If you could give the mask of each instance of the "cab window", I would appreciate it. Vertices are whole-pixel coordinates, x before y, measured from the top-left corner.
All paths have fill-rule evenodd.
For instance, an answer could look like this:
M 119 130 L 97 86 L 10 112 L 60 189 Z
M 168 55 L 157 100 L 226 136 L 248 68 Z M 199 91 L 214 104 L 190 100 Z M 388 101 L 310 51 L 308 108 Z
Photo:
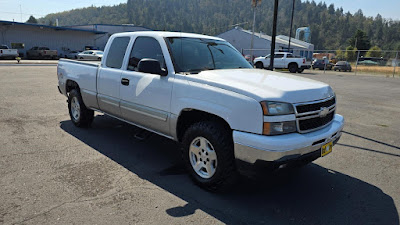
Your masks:
M 127 47 L 129 43 L 130 39 L 129 37 L 117 37 L 116 39 L 115 37 L 108 51 L 108 53 L 106 61 L 106 66 L 110 68 L 115 68 L 120 69 L 122 66 L 123 61 Z
M 151 37 L 137 37 L 134 44 L 129 58 L 128 70 L 135 71 L 137 71 L 137 67 L 140 60 L 147 58 L 158 60 L 160 62 L 161 68 L 166 68 L 164 58 L 161 47 L 158 41 L 155 39 Z

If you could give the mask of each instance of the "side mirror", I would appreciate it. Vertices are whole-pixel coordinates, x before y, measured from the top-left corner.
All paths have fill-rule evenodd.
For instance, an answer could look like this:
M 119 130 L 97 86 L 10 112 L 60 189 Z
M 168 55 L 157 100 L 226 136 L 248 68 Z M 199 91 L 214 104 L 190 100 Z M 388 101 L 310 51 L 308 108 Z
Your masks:
M 153 74 L 157 74 L 162 76 L 166 76 L 167 74 L 167 72 L 161 68 L 160 62 L 158 60 L 147 58 L 143 58 L 145 59 L 140 60 L 138 64 L 138 72 L 148 73 Z

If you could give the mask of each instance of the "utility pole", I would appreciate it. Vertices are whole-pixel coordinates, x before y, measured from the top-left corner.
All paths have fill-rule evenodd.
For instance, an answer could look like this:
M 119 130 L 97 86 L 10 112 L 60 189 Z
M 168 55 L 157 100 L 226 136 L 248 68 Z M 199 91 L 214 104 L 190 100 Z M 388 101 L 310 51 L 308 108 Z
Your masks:
M 20 11 L 21 23 L 23 23 L 22 14 L 22 7 L 20 3 Z
M 256 11 L 257 5 L 261 3 L 261 0 L 252 0 L 253 12 L 253 22 L 252 29 L 251 46 L 251 59 L 252 63 L 254 59 L 253 55 L 254 41 L 255 26 L 256 18 Z
M 278 10 L 279 2 L 278 0 L 275 0 L 274 5 L 274 10 L 273 27 L 272 35 L 271 48 L 271 53 L 269 70 L 273 71 L 274 67 L 274 55 L 275 49 L 276 37 L 277 19 Z
M 291 19 L 290 32 L 289 36 L 288 51 L 290 52 L 291 43 L 291 39 L 293 26 L 294 13 L 295 7 L 295 0 L 293 0 L 292 11 Z

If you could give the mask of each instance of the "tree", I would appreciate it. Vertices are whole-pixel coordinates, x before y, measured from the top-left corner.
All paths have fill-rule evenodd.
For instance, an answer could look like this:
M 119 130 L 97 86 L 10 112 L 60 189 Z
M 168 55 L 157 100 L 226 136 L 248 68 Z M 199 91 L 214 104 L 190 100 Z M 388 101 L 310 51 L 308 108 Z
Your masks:
M 368 57 L 382 57 L 382 50 L 377 46 L 372 46 L 374 47 L 370 48 L 366 55 Z
M 370 42 L 369 38 L 364 31 L 358 29 L 355 33 L 354 36 L 349 39 L 349 42 L 350 46 L 355 47 L 360 50 L 368 50 L 370 47 Z
M 348 61 L 355 61 L 357 58 L 357 50 L 359 49 L 352 47 L 354 46 L 349 46 L 346 48 L 345 57 Z
M 164 30 L 200 33 L 210 35 L 217 35 L 233 28 L 232 25 L 241 23 L 244 30 L 251 30 L 253 16 L 251 3 L 253 0 L 174 0 L 127 0 L 127 3 L 113 6 L 89 7 L 51 14 L 39 19 L 39 23 L 48 24 L 49 20 L 54 21 L 58 18 L 66 26 L 80 24 L 97 24 L 101 23 L 114 24 L 133 24 L 148 27 L 155 30 Z M 334 5 L 327 5 L 314 0 L 296 0 L 295 5 L 296 12 L 294 15 L 293 28 L 310 26 L 312 43 L 317 50 L 330 49 L 345 49 L 350 45 L 366 51 L 375 45 L 383 49 L 393 50 L 400 41 L 400 20 L 394 20 L 386 19 L 379 15 L 375 17 L 366 17 L 362 11 L 353 14 L 340 8 L 335 9 Z M 271 36 L 272 26 L 273 5 L 270 0 L 264 2 L 257 7 L 258 14 L 263 16 L 256 17 L 257 30 Z M 289 34 L 293 0 L 285 0 L 279 2 L 278 23 L 277 34 Z M 363 30 L 361 38 L 357 37 L 357 45 L 355 46 L 357 29 Z M 371 42 L 363 46 L 363 38 Z
M 36 18 L 32 15 L 31 15 L 27 21 L 26 22 L 26 23 L 30 23 L 37 24 L 38 22 Z
M 345 53 L 341 50 L 337 50 L 336 53 L 336 57 L 338 60 L 342 60 L 345 59 Z

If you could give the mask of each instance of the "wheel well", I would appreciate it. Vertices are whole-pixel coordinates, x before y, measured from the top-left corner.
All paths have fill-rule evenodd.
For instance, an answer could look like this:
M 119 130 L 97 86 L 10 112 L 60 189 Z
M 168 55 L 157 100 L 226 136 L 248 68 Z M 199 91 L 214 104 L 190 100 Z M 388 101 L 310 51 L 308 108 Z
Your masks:
M 68 93 L 74 89 L 78 89 L 78 90 L 80 89 L 78 84 L 74 81 L 70 80 L 67 80 L 66 85 L 66 92 Z
M 193 124 L 197 122 L 204 121 L 215 121 L 221 123 L 226 129 L 231 130 L 231 129 L 228 123 L 222 118 L 216 115 L 202 111 L 193 109 L 184 109 L 179 116 L 176 129 L 177 129 L 177 137 L 179 142 L 181 142 L 184 134 L 187 129 Z

